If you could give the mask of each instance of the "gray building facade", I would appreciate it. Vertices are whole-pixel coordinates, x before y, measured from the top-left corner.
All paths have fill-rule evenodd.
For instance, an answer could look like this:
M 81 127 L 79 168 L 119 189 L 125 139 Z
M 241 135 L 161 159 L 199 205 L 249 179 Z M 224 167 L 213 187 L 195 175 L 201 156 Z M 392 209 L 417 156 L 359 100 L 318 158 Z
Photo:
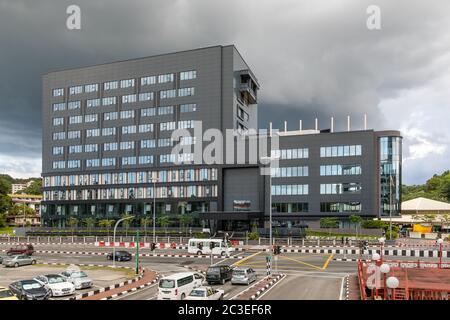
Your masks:
M 51 72 L 43 76 L 43 155 L 42 174 L 44 181 L 44 198 L 42 204 L 43 226 L 65 227 L 68 217 L 107 219 L 115 219 L 125 213 L 143 216 L 152 214 L 154 204 L 158 215 L 168 215 L 174 223 L 179 215 L 192 214 L 194 225 L 208 226 L 218 230 L 244 230 L 256 225 L 263 226 L 269 211 L 269 198 L 272 193 L 273 215 L 280 223 L 292 226 L 305 219 L 317 219 L 324 216 L 336 216 L 345 218 L 352 214 L 371 217 L 400 212 L 399 188 L 401 184 L 401 137 L 398 131 L 375 132 L 370 130 L 331 133 L 327 131 L 300 131 L 276 133 L 279 138 L 279 148 L 271 152 L 280 158 L 280 168 L 273 170 L 271 191 L 268 176 L 261 175 L 260 163 L 223 164 L 189 163 L 194 158 L 194 153 L 172 154 L 172 147 L 179 143 L 203 150 L 209 145 L 200 136 L 209 129 L 234 130 L 236 137 L 249 136 L 249 131 L 258 129 L 257 93 L 260 88 L 257 79 L 234 46 L 215 46 L 204 48 L 74 69 Z M 193 135 L 173 142 L 172 134 L 176 129 L 185 129 Z M 176 159 L 187 161 L 186 165 L 177 163 Z

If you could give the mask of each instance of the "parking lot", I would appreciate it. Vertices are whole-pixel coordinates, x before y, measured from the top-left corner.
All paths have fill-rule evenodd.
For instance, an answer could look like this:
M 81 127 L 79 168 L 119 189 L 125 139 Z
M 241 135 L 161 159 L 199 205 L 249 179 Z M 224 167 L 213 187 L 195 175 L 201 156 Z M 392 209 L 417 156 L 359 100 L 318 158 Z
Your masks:
M 64 266 L 52 266 L 40 264 L 24 266 L 16 268 L 5 268 L 4 266 L 0 266 L 0 286 L 7 287 L 13 282 L 21 280 L 30 279 L 40 275 L 51 274 L 59 274 L 67 269 L 70 265 Z M 114 270 L 110 268 L 102 267 L 78 267 L 85 272 L 86 272 L 89 278 L 93 280 L 94 286 L 91 288 L 80 290 L 76 290 L 75 295 L 94 290 L 103 287 L 122 282 L 134 277 L 134 270 L 119 268 Z M 69 299 L 71 296 L 52 298 L 53 299 Z

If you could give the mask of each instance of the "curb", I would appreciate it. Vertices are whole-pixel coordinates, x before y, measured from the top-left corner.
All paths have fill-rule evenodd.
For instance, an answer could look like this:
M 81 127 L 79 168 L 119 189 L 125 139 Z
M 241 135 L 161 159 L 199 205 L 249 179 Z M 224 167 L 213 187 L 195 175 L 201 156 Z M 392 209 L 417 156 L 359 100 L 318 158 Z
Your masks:
M 267 284 L 253 295 L 251 296 L 249 300 L 254 300 L 259 296 L 265 291 L 277 282 L 282 279 L 287 275 L 284 274 L 279 274 L 274 278 Z M 248 288 L 241 292 L 237 295 L 232 297 L 230 300 L 235 300 L 256 286 L 261 282 L 268 278 L 267 276 L 266 276 Z
M 347 275 L 345 279 L 345 292 L 346 290 L 345 295 L 345 300 L 349 300 L 350 287 L 349 286 L 349 275 Z
M 257 297 L 261 295 L 261 294 L 283 278 L 285 277 L 285 274 L 280 274 L 275 278 L 270 281 L 266 286 L 256 292 L 250 299 L 251 300 L 256 300 Z
M 101 299 L 99 300 L 110 300 L 123 295 L 139 290 L 140 290 L 155 283 L 159 280 L 159 274 L 156 274 L 156 278 L 151 281 L 137 287 L 115 294 L 111 295 Z

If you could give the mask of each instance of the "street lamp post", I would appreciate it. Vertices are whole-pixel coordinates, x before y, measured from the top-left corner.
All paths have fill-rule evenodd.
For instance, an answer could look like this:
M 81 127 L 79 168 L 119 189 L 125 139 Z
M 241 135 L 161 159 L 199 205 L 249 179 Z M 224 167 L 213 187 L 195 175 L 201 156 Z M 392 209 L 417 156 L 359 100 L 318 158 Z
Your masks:
M 280 158 L 278 157 L 271 156 L 269 157 L 261 157 L 261 161 L 269 170 L 269 239 L 270 243 L 269 250 L 269 264 L 273 263 L 272 262 L 273 248 L 272 227 L 272 174 L 271 165 L 272 161 L 278 160 Z M 270 151 L 270 156 L 271 154 L 271 149 Z
M 272 161 L 275 161 L 279 159 L 279 157 L 275 157 L 269 156 L 271 157 L 261 157 L 261 162 L 267 166 L 269 170 L 269 237 L 271 252 L 270 256 L 272 257 L 273 237 L 272 239 L 272 174 L 271 165 Z
M 437 239 L 437 244 L 439 244 L 439 268 L 442 268 L 442 258 L 443 244 L 443 240 L 444 239 L 441 238 Z
M 399 286 L 399 282 L 398 278 L 392 276 L 388 278 L 387 277 L 386 284 L 389 289 L 391 289 L 391 300 L 395 300 L 395 289 Z
M 153 241 L 151 242 L 156 243 L 156 183 L 158 180 L 157 178 L 153 178 L 152 176 L 151 181 L 153 184 Z
M 134 216 L 130 216 L 118 220 L 115 225 L 114 227 L 113 236 L 113 244 L 114 242 L 113 250 L 113 254 L 112 258 L 113 262 L 113 266 L 115 269 L 115 241 L 116 231 L 117 227 L 120 223 L 121 222 L 125 220 L 132 219 L 134 218 Z
M 384 286 L 383 293 L 383 299 L 386 300 L 387 298 L 387 286 L 386 282 L 387 278 L 387 275 L 390 271 L 390 267 L 388 264 L 384 263 L 380 266 L 380 271 L 383 275 L 383 288 Z
M 378 267 L 380 266 L 380 258 L 381 258 L 379 254 L 375 252 L 375 253 L 372 254 L 371 260 L 374 261 L 375 261 L 375 266 Z M 375 299 L 378 300 L 378 283 L 375 283 Z M 372 292 L 373 294 L 373 291 Z

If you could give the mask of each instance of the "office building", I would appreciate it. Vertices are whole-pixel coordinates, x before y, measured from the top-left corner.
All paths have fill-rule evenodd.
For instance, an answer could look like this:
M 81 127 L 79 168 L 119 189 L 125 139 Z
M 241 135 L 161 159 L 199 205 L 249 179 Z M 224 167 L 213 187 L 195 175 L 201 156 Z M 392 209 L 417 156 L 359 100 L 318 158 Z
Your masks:
M 210 129 L 235 130 L 234 139 L 252 139 L 252 130 L 258 130 L 258 80 L 234 46 L 216 46 L 205 48 L 48 73 L 43 78 L 43 157 L 44 199 L 42 204 L 43 225 L 47 226 L 64 227 L 68 217 L 74 216 L 80 219 L 93 216 L 99 219 L 116 218 L 125 213 L 141 216 L 152 214 L 155 196 L 157 216 L 168 215 L 175 225 L 178 215 L 192 214 L 196 226 L 208 226 L 215 230 L 245 230 L 255 226 L 263 226 L 267 221 L 270 193 L 269 176 L 261 175 L 262 164 L 247 161 L 230 163 L 224 161 L 212 164 L 193 162 L 195 153 L 174 154 L 172 150 L 175 144 L 191 145 L 205 151 L 209 143 L 200 138 Z M 300 221 L 328 216 L 347 217 L 352 214 L 370 217 L 399 212 L 401 176 L 401 137 L 398 131 L 375 132 L 371 130 L 340 132 L 323 130 L 300 130 L 275 133 L 279 141 L 279 148 L 271 150 L 279 159 L 280 168 L 273 171 L 272 188 L 273 214 L 281 224 L 292 226 Z M 192 136 L 175 141 L 170 138 L 176 129 L 186 129 Z M 229 154 L 228 149 L 219 156 L 223 161 Z M 200 136 L 194 134 L 200 123 Z M 247 149 L 247 156 L 255 155 Z M 176 160 L 185 160 L 183 165 Z

